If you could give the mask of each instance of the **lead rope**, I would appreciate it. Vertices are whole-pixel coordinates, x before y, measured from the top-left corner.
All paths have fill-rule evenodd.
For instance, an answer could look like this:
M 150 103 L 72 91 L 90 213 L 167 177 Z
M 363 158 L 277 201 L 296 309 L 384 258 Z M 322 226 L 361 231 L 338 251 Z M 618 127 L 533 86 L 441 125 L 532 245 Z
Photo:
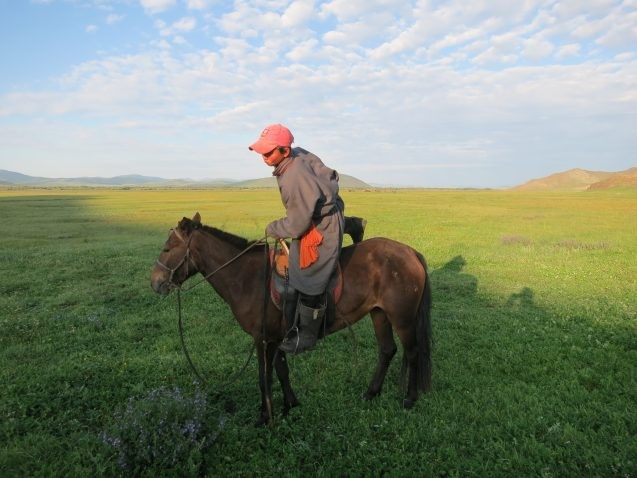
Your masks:
M 181 287 L 176 287 L 177 291 L 178 326 L 182 348 L 183 352 L 192 371 L 201 383 L 207 388 L 208 384 L 195 366 L 191 358 L 186 345 L 184 335 L 183 321 L 181 301 Z M 268 250 L 267 236 L 266 236 L 253 243 L 234 257 L 205 276 L 201 281 L 186 289 L 183 289 L 184 293 L 189 292 L 213 275 L 233 262 L 258 244 L 265 242 L 266 255 Z M 245 372 L 255 350 L 255 344 L 253 343 L 246 360 L 243 366 L 229 381 L 222 385 L 222 389 L 232 384 Z M 264 315 L 265 317 L 265 308 Z

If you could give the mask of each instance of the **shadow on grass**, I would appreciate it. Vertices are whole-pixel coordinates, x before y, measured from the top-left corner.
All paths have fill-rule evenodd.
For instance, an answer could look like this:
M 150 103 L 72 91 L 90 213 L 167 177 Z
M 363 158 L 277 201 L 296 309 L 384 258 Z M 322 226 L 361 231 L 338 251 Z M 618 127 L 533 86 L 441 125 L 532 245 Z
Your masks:
M 634 327 L 602 326 L 577 307 L 573 315 L 561 315 L 539 306 L 534 291 L 526 286 L 502 300 L 482 294 L 477 277 L 466 272 L 466 257 L 458 255 L 431 273 L 433 289 L 434 383 L 432 392 L 421 397 L 411 412 L 400 409 L 400 391 L 389 381 L 384 395 L 369 403 L 360 401 L 376 362 L 376 346 L 370 321 L 361 321 L 360 363 L 346 333 L 327 340 L 326 344 L 294 364 L 295 389 L 304 405 L 289 420 L 279 419 L 277 428 L 255 432 L 250 425 L 259 408 L 255 360 L 247 373 L 227 390 L 240 406 L 239 418 L 232 421 L 211 456 L 211 475 L 225 476 L 243 465 L 244 474 L 281 472 L 281 463 L 293 470 L 337 476 L 365 468 L 370 476 L 379 476 L 388 463 L 406 475 L 475 474 L 486 476 L 629 476 L 635 472 L 635 413 L 636 391 Z M 15 476 L 112 474 L 114 466 L 101 452 L 98 433 L 111 418 L 113 409 L 165 383 L 191 390 L 192 378 L 179 346 L 173 302 L 157 307 L 158 298 L 150 289 L 147 278 L 167 233 L 149 227 L 110 222 L 83 203 L 88 197 L 55 196 L 0 199 L 0 221 L 5 228 L 0 240 L 0 266 L 6 272 L 0 283 L 0 346 L 3 363 L 0 380 L 6 387 L 0 399 L 0 433 L 6 446 L 0 454 L 0 468 Z M 210 287 L 201 287 L 187 305 L 195 306 L 199 322 L 186 324 L 193 333 L 188 344 L 196 362 L 219 380 L 224 370 L 237 371 L 250 341 Z M 399 360 L 392 362 L 393 377 L 398 376 Z M 41 456 L 44 460 L 24 460 L 26 455 Z
M 476 295 L 478 288 L 478 282 L 477 278 L 462 271 L 466 264 L 466 261 L 462 255 L 457 255 L 441 267 L 430 272 L 430 276 L 435 292 L 456 298 L 470 299 Z

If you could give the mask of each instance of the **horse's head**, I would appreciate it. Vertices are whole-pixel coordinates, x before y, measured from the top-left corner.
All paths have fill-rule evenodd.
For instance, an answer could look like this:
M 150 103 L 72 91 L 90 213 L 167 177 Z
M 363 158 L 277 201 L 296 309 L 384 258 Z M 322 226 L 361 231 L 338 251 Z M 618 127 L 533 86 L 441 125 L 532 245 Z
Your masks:
M 199 271 L 192 259 L 190 252 L 190 246 L 193 234 L 197 230 L 201 228 L 201 217 L 197 212 L 192 219 L 184 217 L 178 224 L 176 228 L 171 229 L 170 233 L 158 258 L 151 272 L 151 286 L 155 292 L 164 295 L 168 294 L 171 289 L 178 287 L 186 280 Z

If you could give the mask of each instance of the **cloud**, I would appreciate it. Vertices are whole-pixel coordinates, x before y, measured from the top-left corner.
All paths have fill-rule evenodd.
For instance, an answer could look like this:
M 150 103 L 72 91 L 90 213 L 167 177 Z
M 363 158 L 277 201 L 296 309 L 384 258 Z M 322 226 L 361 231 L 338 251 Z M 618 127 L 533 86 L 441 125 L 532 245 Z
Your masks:
M 314 13 L 314 0 L 294 0 L 281 16 L 281 25 L 286 28 L 299 26 L 303 24 L 311 18 Z
M 556 58 L 560 60 L 565 59 L 569 57 L 577 56 L 580 52 L 581 48 L 580 44 L 576 43 L 572 43 L 570 44 L 564 45 L 560 47 L 556 54 Z
M 299 44 L 286 54 L 287 58 L 294 62 L 299 62 L 305 59 L 310 57 L 314 51 L 316 46 L 318 45 L 318 41 L 314 39 L 311 39 L 306 41 Z
M 613 15 L 609 22 L 610 28 L 605 29 L 603 34 L 600 35 L 597 42 L 600 45 L 611 48 L 624 48 L 632 51 L 637 43 L 637 10 L 628 13 Z
M 182 32 L 186 32 L 193 31 L 197 24 L 197 20 L 193 17 L 184 17 L 172 24 L 172 29 L 176 31 Z
M 182 33 L 187 33 L 192 31 L 196 28 L 197 24 L 196 18 L 192 17 L 184 17 L 174 22 L 168 27 L 165 22 L 161 20 L 156 20 L 155 23 L 156 28 L 159 30 L 161 36 L 164 37 L 170 36 Z
M 140 0 L 140 3 L 145 10 L 150 13 L 154 14 L 162 12 L 172 7 L 176 4 L 176 0 Z
M 232 168 L 249 157 L 245 147 L 266 123 L 283 122 L 292 127 L 299 144 L 318 153 L 343 172 L 369 174 L 369 180 L 443 185 L 450 168 L 458 185 L 469 184 L 480 174 L 494 174 L 506 168 L 521 175 L 513 165 L 524 160 L 534 164 L 548 157 L 593 155 L 588 136 L 599 135 L 610 152 L 635 144 L 634 112 L 637 107 L 634 18 L 627 3 L 596 1 L 535 2 L 523 1 L 427 2 L 336 0 L 320 3 L 309 0 L 240 0 L 220 6 L 219 1 L 186 0 L 182 2 L 142 2 L 155 24 L 153 35 L 143 47 L 122 55 L 102 56 L 76 65 L 47 87 L 20 88 L 0 93 L 0 137 L 12 136 L 4 125 L 17 118 L 25 123 L 40 122 L 51 132 L 70 131 L 59 136 L 60 150 L 53 132 L 42 148 L 78 156 L 93 149 L 123 155 L 138 165 L 135 138 L 140 138 L 140 157 L 156 158 L 169 169 L 169 153 L 189 159 L 183 162 L 198 171 L 197 158 L 206 157 L 215 168 Z M 29 148 L 25 138 L 36 126 L 12 140 L 12 149 Z M 211 158 L 221 145 L 229 145 L 218 163 Z M 198 43 L 197 29 L 206 29 L 206 43 Z M 156 15 L 174 5 L 174 12 Z M 131 148 L 123 154 L 118 144 Z M 75 154 L 72 141 L 79 142 Z
M 551 55 L 554 49 L 554 45 L 551 42 L 547 41 L 540 37 L 533 37 L 523 41 L 522 54 L 525 58 L 535 61 L 539 61 L 544 59 Z
M 216 0 L 186 0 L 186 4 L 188 9 L 193 10 L 205 10 L 209 8 L 214 4 Z
M 92 24 L 85 26 L 85 31 L 88 33 L 94 33 L 98 31 L 98 26 L 93 24 Z
M 117 23 L 123 20 L 125 17 L 124 15 L 114 14 L 109 14 L 106 19 L 106 24 L 111 25 Z
M 322 3 L 319 12 L 319 16 L 324 19 L 333 15 L 339 22 L 349 22 L 353 20 L 359 21 L 363 18 L 380 11 L 393 11 L 397 13 L 404 12 L 407 4 L 402 0 L 377 0 L 373 1 L 365 0 L 333 0 Z

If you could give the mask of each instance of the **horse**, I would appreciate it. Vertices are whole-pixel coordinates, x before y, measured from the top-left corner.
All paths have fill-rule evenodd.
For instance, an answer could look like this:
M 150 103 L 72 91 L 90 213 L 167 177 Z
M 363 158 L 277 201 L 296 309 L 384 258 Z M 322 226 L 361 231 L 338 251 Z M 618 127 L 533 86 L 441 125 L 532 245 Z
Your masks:
M 396 352 L 395 332 L 404 348 L 402 374 L 407 382 L 406 395 L 403 400 L 403 408 L 411 408 L 417 400 L 420 391 L 427 392 L 431 386 L 431 286 L 424 257 L 411 247 L 387 238 L 376 237 L 342 248 L 340 259 L 343 281 L 341 296 L 335 307 L 334 319 L 326 328 L 324 336 L 341 330 L 369 314 L 373 324 L 378 350 L 378 361 L 370 383 L 362 398 L 369 400 L 379 395 L 390 363 Z M 283 415 L 300 404 L 291 386 L 286 354 L 278 349 L 286 333 L 286 324 L 282 314 L 264 290 L 270 269 L 265 253 L 266 243 L 251 241 L 222 230 L 201 224 L 201 216 L 197 212 L 192 219 L 185 217 L 172 229 L 151 272 L 151 286 L 155 292 L 166 296 L 172 289 L 178 288 L 191 276 L 200 272 L 228 305 L 242 329 L 253 338 L 258 355 L 261 408 L 256 425 L 265 425 L 272 417 L 272 371 L 274 367 L 283 392 Z

